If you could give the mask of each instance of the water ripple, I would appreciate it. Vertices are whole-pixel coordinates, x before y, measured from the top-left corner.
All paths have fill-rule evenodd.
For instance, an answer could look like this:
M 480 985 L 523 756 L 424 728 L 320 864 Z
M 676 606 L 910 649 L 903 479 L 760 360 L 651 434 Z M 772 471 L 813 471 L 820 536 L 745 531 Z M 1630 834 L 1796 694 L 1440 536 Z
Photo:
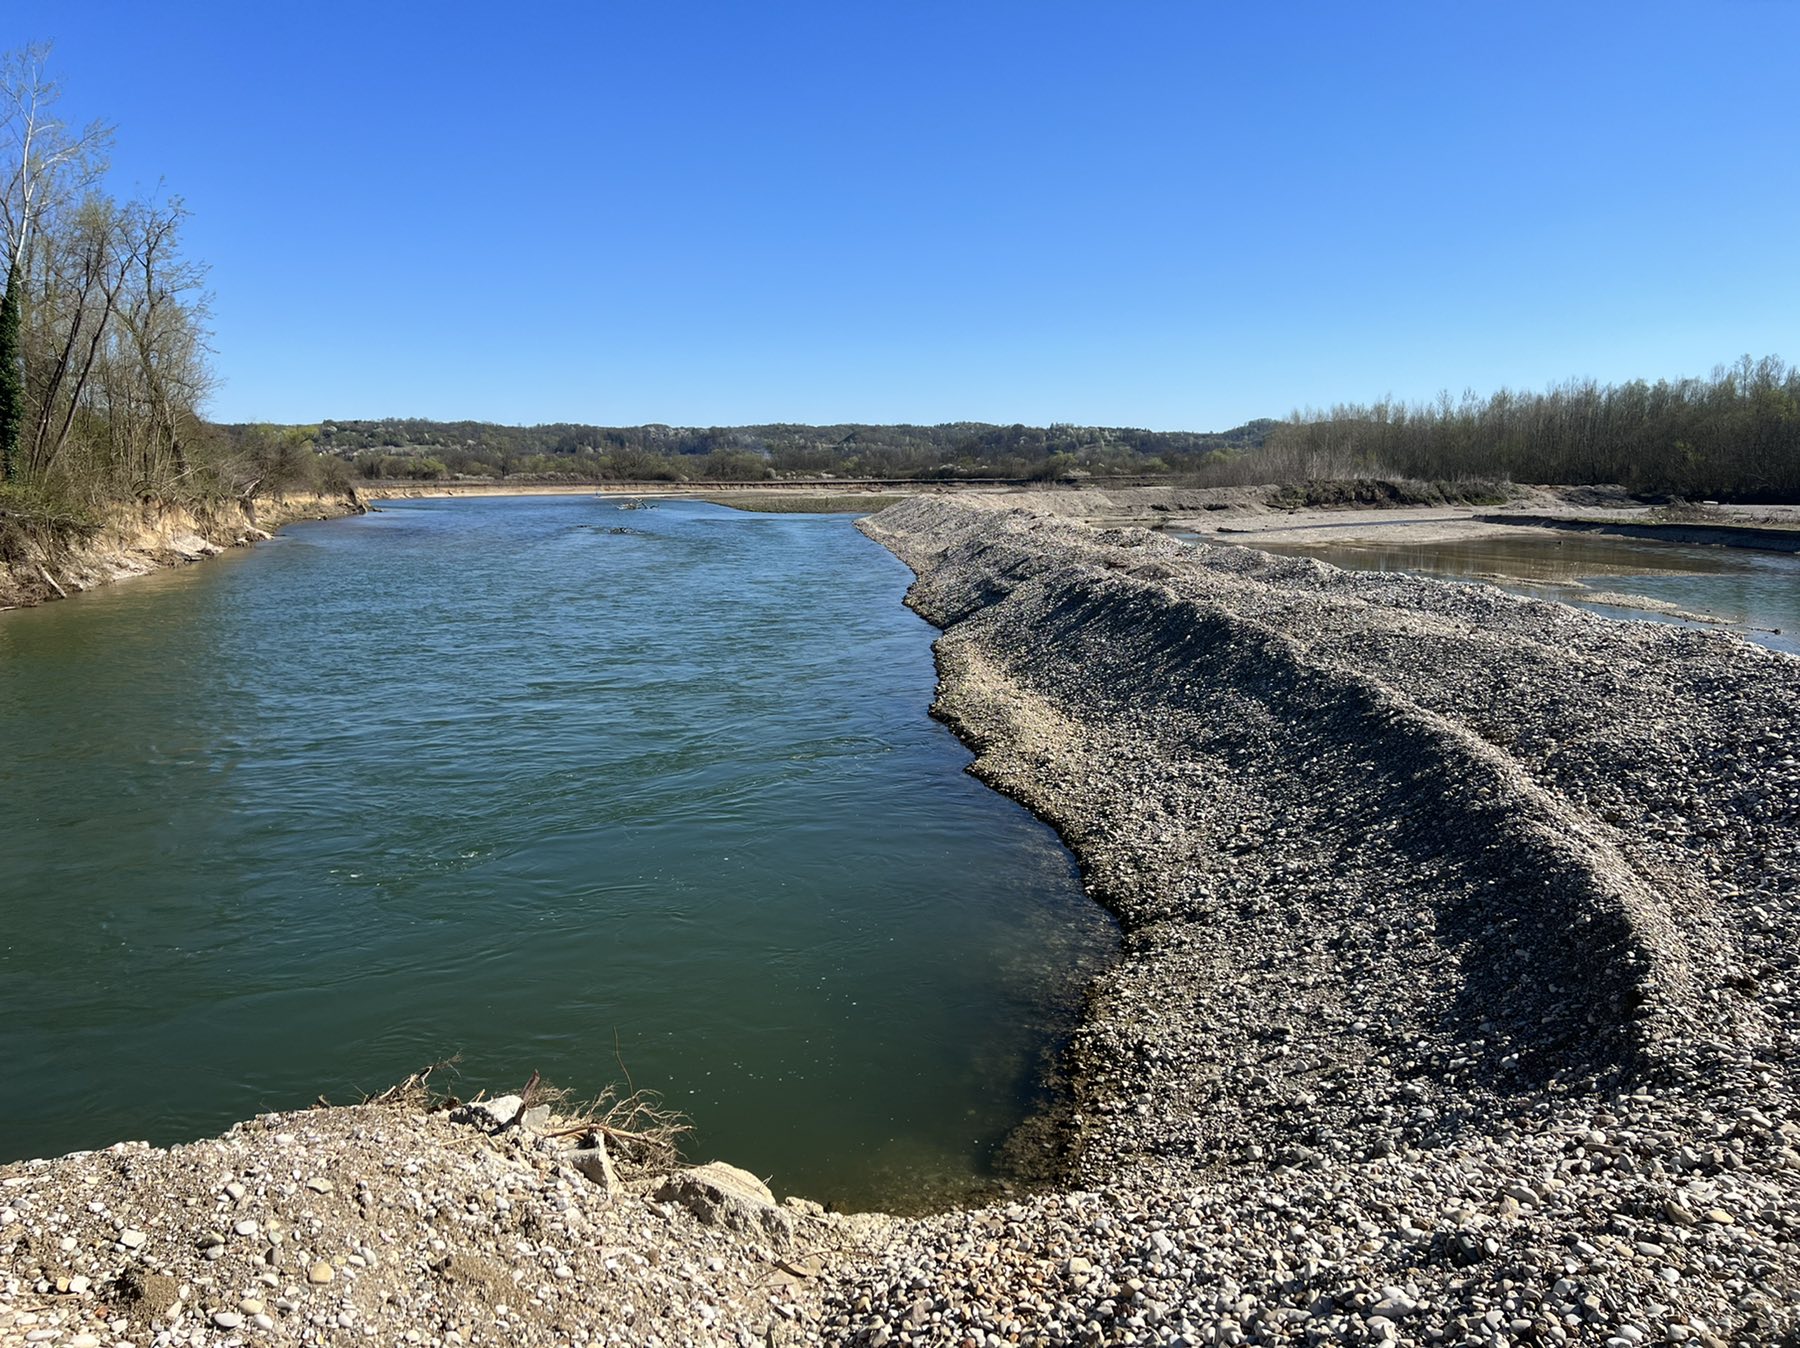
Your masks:
M 214 1129 L 256 1110 L 374 1089 L 452 1051 L 481 1084 L 503 1086 L 535 1071 L 582 1091 L 616 1077 L 615 1035 L 633 1073 L 699 1114 L 703 1146 L 795 1189 L 848 1202 L 897 1201 L 896 1183 L 976 1181 L 1034 1096 L 1037 1064 L 1112 942 L 1109 925 L 1083 900 L 1069 858 L 1045 829 L 962 773 L 968 755 L 925 714 L 934 684 L 927 627 L 899 604 L 908 573 L 841 519 L 753 517 L 689 503 L 627 514 L 600 500 L 402 502 L 364 519 L 298 527 L 256 552 L 0 619 L 0 787 L 20 810 L 0 858 L 0 1059 L 33 1088 L 0 1102 L 0 1159 L 146 1134 L 166 1140 Z

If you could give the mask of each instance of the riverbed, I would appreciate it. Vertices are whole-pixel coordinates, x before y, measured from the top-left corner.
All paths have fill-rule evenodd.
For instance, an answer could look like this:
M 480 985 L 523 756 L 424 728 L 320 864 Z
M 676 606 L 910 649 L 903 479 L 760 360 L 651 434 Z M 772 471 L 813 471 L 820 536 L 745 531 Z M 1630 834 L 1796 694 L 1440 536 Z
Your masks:
M 1083 986 L 1117 948 L 1112 924 L 1085 898 L 1071 857 L 1044 825 L 963 773 L 969 753 L 926 713 L 934 686 L 930 628 L 901 605 L 910 572 L 841 517 L 755 516 L 690 501 L 623 510 L 615 501 L 566 498 L 393 502 L 363 518 L 297 526 L 258 549 L 0 618 L 0 738 L 10 823 L 0 865 L 0 1057 L 19 1086 L 0 1103 L 0 1160 L 143 1137 L 162 1143 L 213 1131 L 254 1111 L 376 1091 L 426 1063 L 460 1052 L 466 1090 L 517 1087 L 534 1070 L 580 1094 L 619 1080 L 660 1090 L 699 1124 L 692 1152 L 725 1157 L 813 1198 L 898 1207 L 981 1192 L 1004 1174 L 996 1149 L 1044 1100 L 1044 1071 L 1076 1017 Z

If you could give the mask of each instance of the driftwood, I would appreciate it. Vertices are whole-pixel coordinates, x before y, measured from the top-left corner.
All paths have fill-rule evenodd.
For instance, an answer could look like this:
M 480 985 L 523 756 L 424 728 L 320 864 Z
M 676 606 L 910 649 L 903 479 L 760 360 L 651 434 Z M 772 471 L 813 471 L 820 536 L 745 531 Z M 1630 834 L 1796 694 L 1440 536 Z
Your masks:
M 680 1141 L 693 1127 L 678 1111 L 665 1107 L 656 1092 L 634 1089 L 622 1097 L 610 1086 L 594 1100 L 568 1112 L 569 1125 L 540 1135 L 557 1140 L 589 1135 L 621 1145 L 621 1157 L 641 1171 L 670 1171 L 680 1164 Z M 435 1110 L 451 1109 L 463 1103 L 453 1095 L 434 1100 L 427 1081 L 436 1071 L 453 1070 L 459 1055 L 422 1069 L 376 1095 L 364 1096 L 364 1104 L 408 1103 Z M 545 1081 L 536 1071 L 518 1093 L 523 1104 L 498 1131 L 522 1125 L 525 1111 L 540 1104 L 567 1107 L 569 1094 Z M 478 1103 L 487 1096 L 486 1090 L 478 1090 L 467 1103 Z
M 375 1095 L 365 1097 L 364 1103 L 380 1104 L 416 1100 L 422 1095 L 429 1101 L 428 1080 L 434 1072 L 449 1070 L 453 1071 L 456 1063 L 460 1061 L 460 1055 L 454 1055 L 448 1059 L 431 1064 Z
M 41 577 L 55 592 L 60 598 L 67 599 L 69 595 L 40 562 L 36 568 Z

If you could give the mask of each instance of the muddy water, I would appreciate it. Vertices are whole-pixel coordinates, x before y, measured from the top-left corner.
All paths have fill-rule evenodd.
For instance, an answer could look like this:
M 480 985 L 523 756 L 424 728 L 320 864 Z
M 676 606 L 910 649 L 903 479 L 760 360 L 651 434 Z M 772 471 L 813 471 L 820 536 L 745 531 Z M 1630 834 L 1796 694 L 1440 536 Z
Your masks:
M 1683 622 L 1681 617 L 1655 608 L 1666 604 L 1683 613 L 1706 616 L 1760 644 L 1800 654 L 1800 559 L 1791 554 L 1608 538 L 1577 533 L 1533 533 L 1429 543 L 1366 541 L 1325 544 L 1286 543 L 1259 535 L 1243 542 L 1280 555 L 1312 557 L 1351 570 L 1393 571 L 1491 583 L 1513 592 L 1562 601 L 1615 617 Z M 1608 601 L 1609 595 L 1647 602 L 1650 608 Z M 1212 543 L 1238 542 L 1236 538 L 1212 538 Z

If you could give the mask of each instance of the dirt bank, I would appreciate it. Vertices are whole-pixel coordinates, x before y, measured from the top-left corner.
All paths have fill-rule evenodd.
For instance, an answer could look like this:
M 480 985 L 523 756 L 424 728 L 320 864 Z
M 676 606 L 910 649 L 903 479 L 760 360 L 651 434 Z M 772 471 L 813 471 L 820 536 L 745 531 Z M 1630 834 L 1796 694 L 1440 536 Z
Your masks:
M 398 484 L 386 483 L 360 488 L 361 497 L 370 502 L 391 499 L 441 499 L 462 497 L 592 495 L 603 494 L 607 489 L 601 486 L 576 484 L 532 484 L 510 485 L 494 483 Z
M 0 608 L 36 604 L 163 568 L 182 565 L 260 541 L 285 524 L 304 519 L 323 519 L 359 513 L 364 509 L 357 497 L 305 493 L 199 505 L 155 502 L 119 503 L 106 507 L 93 523 L 54 528 L 10 528 L 0 535 Z
M 1674 520 L 1651 517 L 1525 516 L 1498 517 L 1497 523 L 1529 526 L 1539 530 L 1588 532 L 1614 537 L 1642 539 L 1679 544 L 1728 547 L 1787 553 L 1800 552 L 1800 516 L 1791 508 L 1764 509 L 1757 513 L 1771 518 L 1762 523 L 1743 523 L 1721 511 L 1709 512 L 1712 518 Z M 1495 521 L 1495 517 L 1477 517 L 1483 523 Z

